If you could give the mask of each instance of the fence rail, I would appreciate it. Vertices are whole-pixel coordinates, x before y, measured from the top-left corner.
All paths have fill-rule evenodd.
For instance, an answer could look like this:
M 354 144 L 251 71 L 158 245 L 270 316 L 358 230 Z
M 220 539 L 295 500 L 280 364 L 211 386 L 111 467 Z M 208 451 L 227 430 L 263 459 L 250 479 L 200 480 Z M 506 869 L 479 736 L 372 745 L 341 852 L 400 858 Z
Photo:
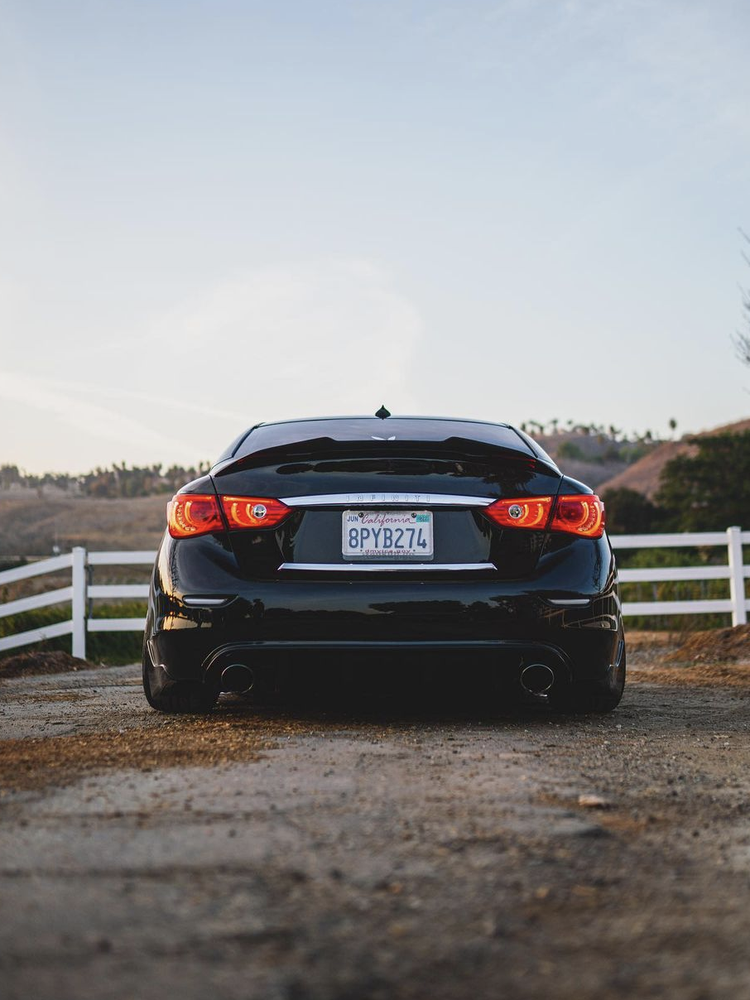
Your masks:
M 72 654 L 85 659 L 87 633 L 101 632 L 142 631 L 146 625 L 144 618 L 94 618 L 89 612 L 92 601 L 111 599 L 146 600 L 149 585 L 94 585 L 89 580 L 89 568 L 99 566 L 152 566 L 156 553 L 152 551 L 89 552 L 77 546 L 70 553 L 42 560 L 29 565 L 0 572 L 0 586 L 68 569 L 72 572 L 70 585 L 0 604 L 0 618 L 68 602 L 71 606 L 71 619 L 0 638 L 0 652 L 56 637 L 72 635 Z M 745 580 L 750 578 L 750 567 L 743 564 L 742 545 L 750 545 L 750 531 L 743 532 L 739 527 L 731 527 L 722 532 L 609 536 L 615 550 L 691 547 L 726 547 L 727 565 L 709 566 L 621 569 L 619 575 L 620 583 L 729 580 L 730 597 L 725 599 L 624 602 L 623 616 L 686 615 L 713 613 L 731 613 L 733 625 L 746 624 L 750 601 L 745 598 Z
M 89 568 L 94 566 L 153 565 L 156 553 L 152 551 L 108 552 L 88 552 L 82 547 L 75 547 L 71 553 L 42 560 L 29 565 L 0 572 L 0 586 L 67 569 L 71 570 L 71 584 L 45 593 L 4 603 L 0 607 L 0 618 L 62 603 L 71 602 L 71 616 L 69 620 L 14 634 L 0 638 L 0 652 L 16 648 L 59 636 L 72 635 L 72 655 L 85 658 L 87 632 L 144 631 L 146 618 L 94 618 L 89 615 L 90 601 L 104 599 L 147 599 L 149 590 L 148 585 L 92 585 L 89 580 Z
M 620 583 L 716 580 L 729 580 L 730 597 L 726 599 L 682 600 L 638 602 L 623 602 L 623 616 L 680 615 L 715 613 L 731 613 L 733 625 L 746 624 L 750 604 L 745 595 L 745 580 L 750 577 L 750 567 L 743 564 L 743 545 L 750 545 L 750 531 L 744 532 L 734 525 L 721 532 L 610 536 L 613 549 L 677 548 L 682 547 L 727 547 L 727 565 L 712 566 L 624 569 L 619 570 Z

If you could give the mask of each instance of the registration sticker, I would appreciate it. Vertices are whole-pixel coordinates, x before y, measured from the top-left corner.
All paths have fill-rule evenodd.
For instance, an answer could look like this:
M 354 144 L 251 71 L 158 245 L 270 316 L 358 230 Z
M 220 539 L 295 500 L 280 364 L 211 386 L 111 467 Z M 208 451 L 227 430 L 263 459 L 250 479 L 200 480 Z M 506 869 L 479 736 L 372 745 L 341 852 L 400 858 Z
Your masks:
M 342 554 L 346 560 L 404 560 L 423 561 L 433 558 L 433 523 L 432 512 L 420 510 L 363 511 L 347 510 L 342 514 Z

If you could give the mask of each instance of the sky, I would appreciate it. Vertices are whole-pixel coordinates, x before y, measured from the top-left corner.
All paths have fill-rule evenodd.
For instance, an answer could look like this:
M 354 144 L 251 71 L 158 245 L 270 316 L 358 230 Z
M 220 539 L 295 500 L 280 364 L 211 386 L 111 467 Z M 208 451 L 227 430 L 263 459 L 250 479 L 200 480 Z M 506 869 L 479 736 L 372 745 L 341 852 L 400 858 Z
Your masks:
M 87 471 L 100 464 L 194 463 L 214 459 L 241 430 L 262 420 L 374 411 L 383 403 L 394 413 L 460 416 L 508 422 L 566 420 L 669 435 L 670 418 L 684 434 L 750 415 L 750 371 L 736 359 L 731 338 L 742 327 L 742 288 L 750 286 L 742 229 L 750 231 L 750 6 L 743 0 L 93 0 L 0 0 L 0 460 L 33 471 Z

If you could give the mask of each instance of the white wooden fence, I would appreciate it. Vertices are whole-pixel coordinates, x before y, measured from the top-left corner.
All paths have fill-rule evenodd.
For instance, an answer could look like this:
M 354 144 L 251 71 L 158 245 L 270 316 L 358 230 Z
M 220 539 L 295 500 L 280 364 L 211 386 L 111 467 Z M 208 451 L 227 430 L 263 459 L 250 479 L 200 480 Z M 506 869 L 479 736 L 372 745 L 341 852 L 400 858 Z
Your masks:
M 101 631 L 143 631 L 146 618 L 94 618 L 89 616 L 89 602 L 95 599 L 125 598 L 143 600 L 148 597 L 149 585 L 92 585 L 89 581 L 89 567 L 121 565 L 153 566 L 155 551 L 107 552 L 88 552 L 82 547 L 76 547 L 69 553 L 13 569 L 0 572 L 0 586 L 66 569 L 71 569 L 71 585 L 0 605 L 0 618 L 66 602 L 71 602 L 71 616 L 68 620 L 0 638 L 0 652 L 58 636 L 72 634 L 72 654 L 85 659 L 87 633 Z
M 94 600 L 122 598 L 145 600 L 148 595 L 148 585 L 94 585 L 89 582 L 89 568 L 99 566 L 152 566 L 156 553 L 152 551 L 118 552 L 88 552 L 80 546 L 68 553 L 17 568 L 0 572 L 0 587 L 27 579 L 67 569 L 71 570 L 71 585 L 0 604 L 0 618 L 62 603 L 71 602 L 71 616 L 68 620 L 0 638 L 0 652 L 59 636 L 72 635 L 72 655 L 85 658 L 87 633 L 107 631 L 142 631 L 146 624 L 144 618 L 94 618 L 89 615 L 90 602 Z M 696 547 L 727 547 L 727 564 L 707 566 L 623 569 L 618 572 L 621 583 L 711 580 L 729 580 L 730 597 L 725 599 L 626 602 L 623 606 L 624 616 L 671 615 L 688 615 L 708 613 L 730 613 L 733 625 L 745 624 L 750 603 L 745 596 L 745 580 L 750 577 L 750 567 L 743 564 L 742 545 L 750 545 L 750 531 L 744 532 L 738 527 L 730 527 L 723 532 L 609 536 L 614 549 L 626 549 Z
M 750 575 L 750 567 L 743 564 L 743 545 L 750 545 L 750 531 L 744 532 L 734 525 L 723 532 L 609 536 L 614 549 L 701 547 L 727 546 L 727 565 L 621 569 L 619 575 L 620 583 L 710 580 L 729 580 L 730 597 L 725 599 L 712 599 L 676 601 L 627 602 L 623 604 L 623 616 L 664 615 L 686 615 L 708 613 L 731 613 L 733 626 L 746 623 L 750 603 L 745 596 L 745 581 Z

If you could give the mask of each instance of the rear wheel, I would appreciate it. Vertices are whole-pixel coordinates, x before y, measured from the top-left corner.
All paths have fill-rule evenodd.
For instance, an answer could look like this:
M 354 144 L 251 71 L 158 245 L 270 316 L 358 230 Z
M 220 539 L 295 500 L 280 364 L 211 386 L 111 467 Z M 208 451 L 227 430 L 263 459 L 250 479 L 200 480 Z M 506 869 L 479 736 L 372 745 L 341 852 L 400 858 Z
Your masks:
M 603 714 L 613 711 L 621 701 L 624 689 L 626 674 L 626 653 L 623 646 L 620 660 L 613 669 L 611 686 L 603 687 L 590 682 L 574 682 L 551 698 L 553 706 L 558 712 L 573 714 Z
M 154 666 L 148 647 L 148 643 L 144 637 L 142 678 L 145 697 L 151 707 L 158 711 L 169 714 L 205 714 L 211 711 L 218 698 L 218 689 L 212 685 L 189 681 L 170 681 L 168 686 L 164 686 L 157 673 L 160 669 Z

